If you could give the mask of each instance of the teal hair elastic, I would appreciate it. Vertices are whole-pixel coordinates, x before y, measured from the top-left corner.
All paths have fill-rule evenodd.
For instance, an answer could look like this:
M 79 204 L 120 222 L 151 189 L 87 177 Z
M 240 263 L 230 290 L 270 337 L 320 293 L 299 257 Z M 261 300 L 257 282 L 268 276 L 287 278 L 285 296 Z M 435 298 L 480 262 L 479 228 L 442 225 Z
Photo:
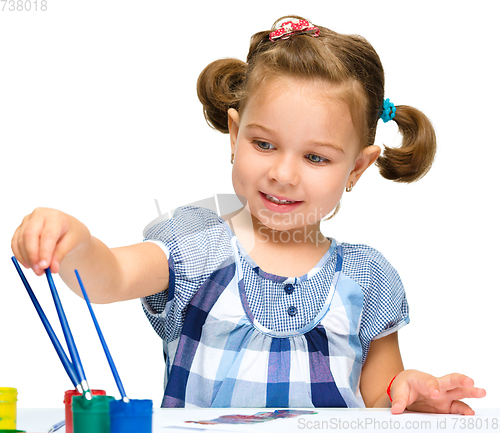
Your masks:
M 388 98 L 384 100 L 382 113 L 380 117 L 384 122 L 385 123 L 386 123 L 394 119 L 396 111 L 396 109 L 395 105 L 391 102 L 389 98 Z

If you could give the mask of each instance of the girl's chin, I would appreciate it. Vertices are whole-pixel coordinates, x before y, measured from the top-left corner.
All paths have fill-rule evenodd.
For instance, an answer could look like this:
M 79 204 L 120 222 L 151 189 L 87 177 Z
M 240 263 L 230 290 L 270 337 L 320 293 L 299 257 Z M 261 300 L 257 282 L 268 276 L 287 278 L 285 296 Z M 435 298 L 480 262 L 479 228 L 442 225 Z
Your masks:
M 265 210 L 261 210 L 256 214 L 251 214 L 259 230 L 286 231 L 306 230 L 306 227 L 319 226 L 319 221 L 307 221 L 303 216 L 294 214 L 278 215 L 268 212 Z
M 274 212 L 266 208 L 260 208 L 255 212 L 251 211 L 253 217 L 260 221 L 264 225 L 270 228 L 281 230 L 289 230 L 306 226 L 311 226 L 319 224 L 324 217 L 328 215 L 314 210 L 307 212 L 301 212 L 300 208 L 294 212 L 280 213 Z

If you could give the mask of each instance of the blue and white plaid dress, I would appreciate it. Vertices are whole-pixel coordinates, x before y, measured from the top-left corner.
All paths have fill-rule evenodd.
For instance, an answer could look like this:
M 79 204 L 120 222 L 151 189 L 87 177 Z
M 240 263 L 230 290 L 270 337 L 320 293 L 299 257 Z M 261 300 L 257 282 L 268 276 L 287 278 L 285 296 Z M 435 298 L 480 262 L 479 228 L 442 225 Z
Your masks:
M 404 290 L 398 274 L 379 252 L 365 245 L 337 244 L 333 239 L 328 251 L 314 268 L 304 276 L 287 278 L 263 272 L 247 254 L 227 223 L 211 210 L 198 207 L 184 207 L 176 210 L 172 218 L 151 223 L 145 230 L 145 240 L 154 242 L 164 249 L 168 259 L 170 276 L 168 291 L 142 299 L 144 309 L 153 327 L 163 340 L 166 363 L 165 390 L 161 407 L 365 407 L 359 388 L 360 373 L 371 341 L 394 332 L 409 322 L 408 309 Z

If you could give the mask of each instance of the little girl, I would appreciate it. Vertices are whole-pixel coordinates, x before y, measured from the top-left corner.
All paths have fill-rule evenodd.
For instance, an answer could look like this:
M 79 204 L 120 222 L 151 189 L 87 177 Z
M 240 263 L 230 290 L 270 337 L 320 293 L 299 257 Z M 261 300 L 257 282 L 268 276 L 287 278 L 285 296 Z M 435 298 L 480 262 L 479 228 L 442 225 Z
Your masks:
M 380 59 L 370 44 L 359 36 L 343 35 L 296 17 L 278 20 L 271 30 L 253 35 L 246 63 L 235 59 L 218 60 L 207 66 L 198 79 L 198 92 L 208 124 L 230 136 L 233 187 L 245 205 L 240 211 L 221 217 L 206 208 L 188 206 L 177 209 L 172 218 L 155 220 L 145 231 L 145 243 L 111 250 L 93 236 L 81 222 L 60 211 L 40 208 L 25 218 L 13 236 L 12 248 L 19 261 L 40 276 L 49 265 L 75 292 L 80 293 L 72 270 L 78 267 L 93 302 L 105 303 L 140 298 L 152 325 L 163 340 L 166 363 L 166 382 L 162 407 L 391 407 L 394 414 L 409 410 L 443 413 L 474 414 L 473 410 L 460 399 L 484 397 L 486 391 L 474 387 L 472 379 L 457 373 L 438 378 L 422 372 L 404 369 L 398 345 L 397 331 L 409 321 L 405 292 L 397 272 L 379 252 L 367 246 L 339 243 L 321 233 L 320 220 L 336 211 L 344 190 L 350 193 L 366 169 L 376 161 L 383 177 L 400 182 L 418 181 L 429 169 L 435 153 L 435 134 L 429 121 L 419 110 L 406 106 L 394 106 L 384 95 L 384 76 Z M 401 148 L 382 150 L 373 144 L 379 118 L 396 121 L 403 138 Z

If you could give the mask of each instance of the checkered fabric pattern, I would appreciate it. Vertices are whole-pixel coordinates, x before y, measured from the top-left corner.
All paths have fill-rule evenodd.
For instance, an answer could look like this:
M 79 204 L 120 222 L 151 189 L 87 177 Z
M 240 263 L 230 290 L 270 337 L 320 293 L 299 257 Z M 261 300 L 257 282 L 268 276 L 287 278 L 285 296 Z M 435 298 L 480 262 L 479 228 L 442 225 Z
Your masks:
M 333 239 L 330 249 L 316 266 L 307 274 L 298 278 L 279 277 L 265 273 L 252 261 L 226 223 L 208 209 L 187 207 L 178 210 L 170 220 L 159 222 L 146 230 L 145 239 L 159 244 L 165 251 L 169 260 L 170 281 L 168 292 L 143 298 L 143 306 L 154 328 L 164 341 L 166 360 L 166 386 L 162 407 L 365 407 L 358 387 L 361 369 L 369 348 L 370 341 L 395 331 L 409 322 L 408 309 L 403 287 L 397 273 L 378 251 L 363 245 L 337 244 Z
M 266 328 L 276 331 L 286 332 L 299 329 L 308 324 L 317 314 L 321 309 L 329 292 L 330 287 L 323 282 L 332 280 L 335 274 L 336 258 L 336 243 L 333 241 L 328 252 L 312 270 L 303 276 L 286 278 L 265 273 L 260 268 L 245 251 L 239 243 L 238 253 L 245 260 L 241 260 L 245 290 L 251 313 L 256 320 Z M 289 314 L 291 308 L 295 310 L 293 315 Z

